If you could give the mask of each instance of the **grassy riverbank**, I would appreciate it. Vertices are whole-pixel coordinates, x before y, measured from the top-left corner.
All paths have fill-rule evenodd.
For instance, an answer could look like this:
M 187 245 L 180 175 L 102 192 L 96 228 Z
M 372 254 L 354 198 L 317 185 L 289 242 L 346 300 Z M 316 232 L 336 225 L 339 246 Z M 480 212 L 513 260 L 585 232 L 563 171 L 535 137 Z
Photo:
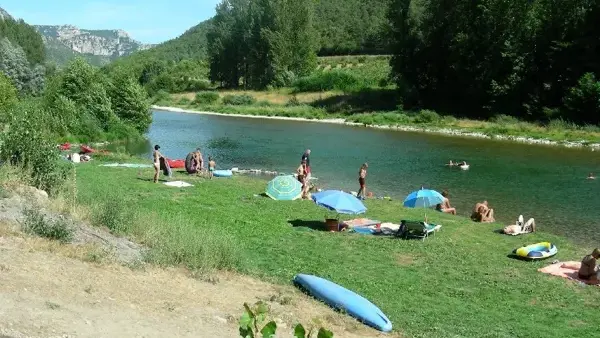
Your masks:
M 77 176 L 78 202 L 94 210 L 91 215 L 116 232 L 133 237 L 151 247 L 148 259 L 158 264 L 183 265 L 200 272 L 212 269 L 231 269 L 287 285 L 296 273 L 319 274 L 366 296 L 388 314 L 396 331 L 412 337 L 445 337 L 454 336 L 481 337 L 550 336 L 592 336 L 600 322 L 594 313 L 600 301 L 600 291 L 594 287 L 583 288 L 573 282 L 541 274 L 535 270 L 550 262 L 525 262 L 507 258 L 511 250 L 522 245 L 547 240 L 554 242 L 560 250 L 556 258 L 562 260 L 579 260 L 589 248 L 576 248 L 567 240 L 541 232 L 521 237 L 504 236 L 493 232 L 502 226 L 475 224 L 466 219 L 430 212 L 431 221 L 443 225 L 442 230 L 424 242 L 416 240 L 409 241 L 344 233 L 331 233 L 318 230 L 319 222 L 328 212 L 308 201 L 279 202 L 255 195 L 264 192 L 265 182 L 254 178 L 239 176 L 229 179 L 206 180 L 177 173 L 175 177 L 195 184 L 193 188 L 179 189 L 151 183 L 152 169 L 101 168 L 97 162 L 78 165 Z M 400 201 L 369 200 L 367 217 L 384 221 L 422 218 L 423 211 L 403 208 Z M 123 157 L 121 161 L 134 161 Z
M 370 126 L 406 127 L 417 130 L 439 131 L 450 134 L 479 134 L 491 137 L 512 139 L 517 138 L 527 142 L 526 138 L 548 140 L 552 143 L 580 143 L 587 144 L 600 143 L 600 128 L 596 126 L 579 126 L 560 120 L 554 120 L 544 124 L 520 121 L 513 117 L 505 116 L 498 116 L 488 121 L 455 118 L 451 116 L 442 116 L 432 111 L 409 112 L 400 110 L 395 105 L 396 95 L 394 89 L 385 89 L 381 88 L 345 93 L 341 91 L 311 92 L 296 92 L 292 89 L 283 89 L 259 92 L 253 91 L 222 91 L 176 94 L 157 98 L 156 105 L 168 106 L 199 111 L 208 111 L 227 114 L 292 117 L 316 120 L 329 119 L 342 119 L 347 122 Z

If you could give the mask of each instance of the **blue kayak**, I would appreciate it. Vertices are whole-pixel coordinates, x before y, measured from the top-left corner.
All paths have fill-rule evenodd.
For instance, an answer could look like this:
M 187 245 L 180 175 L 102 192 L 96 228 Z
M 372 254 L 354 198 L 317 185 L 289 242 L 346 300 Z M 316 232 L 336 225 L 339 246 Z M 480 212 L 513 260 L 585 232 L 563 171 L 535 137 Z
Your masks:
M 213 176 L 218 177 L 231 177 L 232 175 L 232 171 L 230 170 L 216 170 L 213 172 Z
M 336 309 L 344 311 L 366 324 L 374 328 L 384 332 L 388 332 L 392 330 L 392 323 L 379 308 L 363 297 L 343 287 L 325 279 L 316 276 L 303 274 L 299 274 L 294 277 L 294 283 L 300 286 L 311 294 L 311 295 Z

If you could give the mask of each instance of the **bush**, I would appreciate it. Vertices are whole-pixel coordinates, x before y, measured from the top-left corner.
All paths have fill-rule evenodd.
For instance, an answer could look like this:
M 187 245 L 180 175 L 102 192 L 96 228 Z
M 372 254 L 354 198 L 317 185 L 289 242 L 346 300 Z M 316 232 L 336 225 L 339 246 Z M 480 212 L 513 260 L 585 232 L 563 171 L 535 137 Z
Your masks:
M 178 100 L 178 104 L 181 105 L 187 106 L 188 105 L 191 103 L 190 99 L 189 99 L 186 97 L 182 97 Z
M 106 202 L 100 204 L 100 206 L 94 210 L 92 221 L 95 226 L 104 226 L 114 233 L 122 233 L 126 231 L 128 222 L 131 222 L 131 218 L 128 214 L 125 205 L 124 200 L 115 197 L 108 199 L 107 197 Z
M 426 124 L 431 123 L 435 123 L 440 121 L 440 115 L 433 111 L 429 110 L 421 110 L 415 117 L 415 122 L 418 123 Z
M 294 89 L 298 92 L 313 92 L 337 90 L 346 91 L 358 90 L 366 87 L 366 83 L 364 79 L 352 73 L 345 71 L 332 71 L 328 72 L 324 72 L 301 78 L 295 81 L 293 85 Z
M 69 162 L 61 160 L 51 134 L 46 129 L 50 123 L 46 122 L 51 118 L 47 112 L 35 104 L 21 104 L 9 112 L 8 131 L 0 137 L 1 145 L 0 160 L 11 164 L 31 173 L 32 184 L 36 187 L 46 191 L 50 194 L 57 191 L 66 179 L 72 166 Z
M 57 240 L 64 243 L 71 241 L 73 237 L 74 230 L 67 220 L 61 217 L 55 220 L 47 219 L 40 211 L 33 209 L 25 209 L 24 214 L 25 218 L 23 230 L 27 233 L 50 239 Z
M 494 116 L 491 120 L 491 122 L 507 125 L 505 124 L 518 124 L 520 121 L 516 118 L 512 116 L 502 114 Z
M 246 94 L 241 94 L 243 95 L 226 95 L 223 99 L 223 104 L 230 105 L 252 105 L 257 102 L 255 98 L 251 96 Z
M 199 104 L 213 104 L 217 102 L 219 100 L 220 96 L 217 92 L 207 91 L 204 91 L 196 93 L 194 103 Z
M 593 73 L 586 73 L 579 79 L 578 84 L 570 89 L 564 100 L 564 110 L 567 117 L 571 120 L 585 122 L 596 124 L 600 123 L 600 81 L 598 81 Z
M 169 93 L 167 91 L 163 90 L 158 90 L 160 91 L 157 91 L 152 100 L 153 103 L 158 104 L 169 104 L 171 101 L 171 97 Z
M 286 105 L 287 106 L 300 106 L 301 104 L 301 103 L 298 99 L 296 95 L 293 95 L 291 99 L 290 99 Z

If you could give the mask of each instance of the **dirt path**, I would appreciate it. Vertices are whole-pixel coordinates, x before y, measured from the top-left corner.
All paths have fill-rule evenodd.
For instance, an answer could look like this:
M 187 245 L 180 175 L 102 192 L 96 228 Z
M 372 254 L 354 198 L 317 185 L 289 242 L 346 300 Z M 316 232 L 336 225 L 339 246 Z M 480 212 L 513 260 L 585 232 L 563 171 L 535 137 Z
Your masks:
M 103 264 L 85 261 L 94 260 L 93 249 L 68 245 L 0 231 L 0 326 L 0 337 L 175 337 L 237 337 L 237 321 L 242 312 L 243 302 L 254 303 L 259 300 L 267 301 L 280 328 L 279 337 L 289 337 L 296 319 L 305 324 L 321 322 L 339 337 L 377 337 L 383 335 L 339 314 L 301 294 L 291 287 L 276 286 L 246 277 L 230 274 L 218 274 L 206 281 L 191 278 L 185 270 L 149 267 L 131 268 L 116 264 Z

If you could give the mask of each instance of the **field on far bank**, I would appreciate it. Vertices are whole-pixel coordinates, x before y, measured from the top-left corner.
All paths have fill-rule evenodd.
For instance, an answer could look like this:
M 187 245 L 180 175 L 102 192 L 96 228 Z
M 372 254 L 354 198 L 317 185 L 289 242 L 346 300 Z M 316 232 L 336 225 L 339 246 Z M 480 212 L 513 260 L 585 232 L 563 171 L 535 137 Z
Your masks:
M 208 180 L 177 173 L 174 178 L 193 183 L 194 187 L 184 190 L 151 183 L 152 169 L 101 168 L 98 161 L 78 165 L 77 174 L 78 200 L 80 204 L 106 209 L 107 224 L 116 232 L 133 237 L 152 248 L 148 259 L 158 264 L 186 266 L 199 274 L 212 269 L 229 269 L 278 283 L 289 284 L 295 274 L 304 273 L 320 275 L 359 293 L 377 304 L 392 320 L 395 331 L 410 337 L 450 337 L 593 336 L 597 330 L 600 320 L 595 314 L 600 303 L 600 288 L 582 287 L 573 282 L 539 273 L 537 269 L 554 260 L 579 260 L 591 248 L 576 248 L 568 240 L 541 232 L 515 237 L 497 234 L 500 224 L 476 224 L 466 219 L 433 212 L 428 213 L 431 222 L 443 225 L 441 231 L 425 241 L 400 239 L 321 231 L 323 216 L 333 214 L 309 201 L 280 202 L 260 196 L 265 187 L 265 181 L 245 176 Z M 402 219 L 422 219 L 424 210 L 403 208 L 400 201 L 367 200 L 369 210 L 365 216 L 382 221 L 398 222 Z M 559 247 L 558 255 L 544 262 L 524 262 L 506 257 L 515 248 L 540 241 L 551 241 Z M 136 160 L 121 158 L 120 162 Z

